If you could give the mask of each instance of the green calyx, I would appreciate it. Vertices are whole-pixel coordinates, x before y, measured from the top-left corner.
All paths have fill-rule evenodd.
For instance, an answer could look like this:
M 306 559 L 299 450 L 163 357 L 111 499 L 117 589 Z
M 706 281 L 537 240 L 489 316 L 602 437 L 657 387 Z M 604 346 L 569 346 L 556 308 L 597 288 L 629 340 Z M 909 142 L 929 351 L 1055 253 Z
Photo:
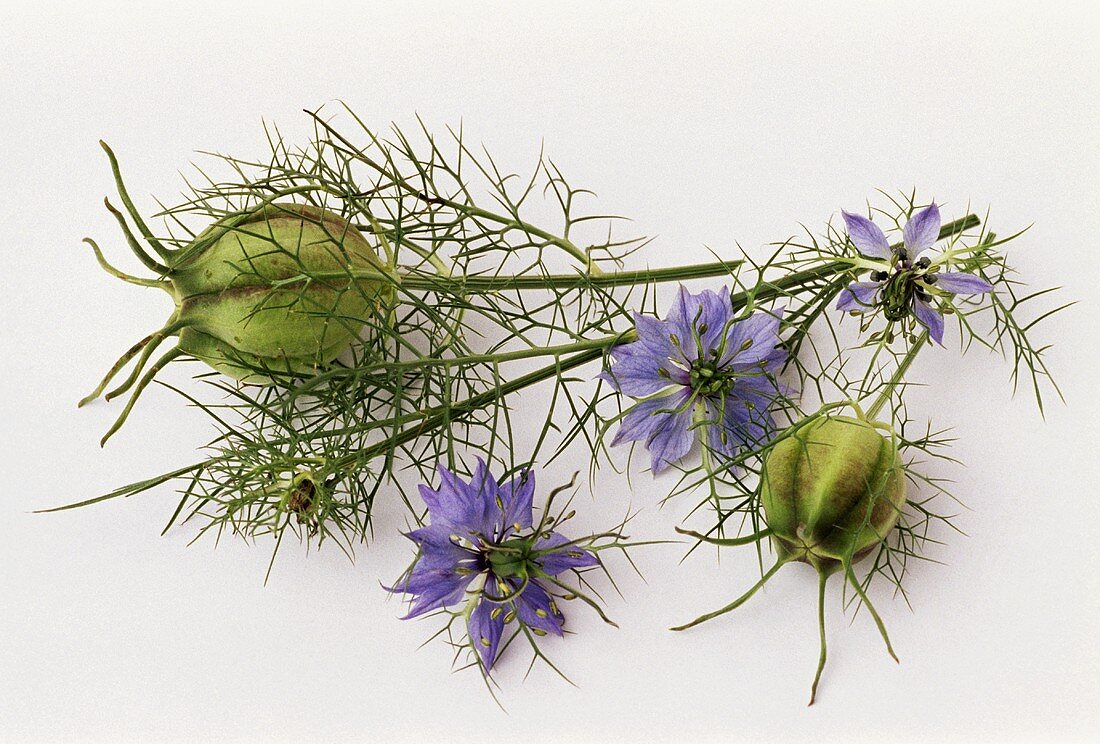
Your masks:
M 761 500 L 772 539 L 781 559 L 807 562 L 825 576 L 834 573 L 866 556 L 885 540 L 897 523 L 906 500 L 906 483 L 896 446 L 870 423 L 853 418 L 833 416 L 821 418 L 803 427 L 775 446 L 766 461 L 761 486 Z

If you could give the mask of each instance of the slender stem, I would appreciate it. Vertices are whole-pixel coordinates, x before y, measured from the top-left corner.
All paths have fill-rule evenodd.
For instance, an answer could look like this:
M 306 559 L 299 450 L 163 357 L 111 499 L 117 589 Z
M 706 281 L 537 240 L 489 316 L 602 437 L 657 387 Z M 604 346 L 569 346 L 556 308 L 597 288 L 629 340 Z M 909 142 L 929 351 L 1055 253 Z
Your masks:
M 322 373 L 309 380 L 294 393 L 299 395 L 309 392 L 315 381 L 326 380 L 358 374 L 366 374 L 382 370 L 416 370 L 432 366 L 462 366 L 486 362 L 513 362 L 522 359 L 534 359 L 538 357 L 558 357 L 579 351 L 603 350 L 621 343 L 628 343 L 638 338 L 638 332 L 633 329 L 619 333 L 611 333 L 607 336 L 568 343 L 560 343 L 555 346 L 530 348 L 481 354 L 468 354 L 463 357 L 424 357 L 420 359 L 411 359 L 401 362 L 380 362 Z
M 885 388 L 867 410 L 866 414 L 868 419 L 874 420 L 882 409 L 890 399 L 896 387 L 900 384 L 919 351 L 929 339 L 929 334 L 925 330 L 911 346 L 906 355 L 895 371 Z
M 829 574 L 824 572 L 819 572 L 818 616 L 820 643 L 819 659 L 811 690 L 810 706 L 815 702 L 818 685 L 826 662 L 827 656 L 825 625 L 825 590 Z
M 697 532 L 676 527 L 675 531 L 680 534 L 692 537 L 702 542 L 720 546 L 741 546 L 758 542 L 766 538 L 772 534 L 772 530 L 768 528 L 746 536 L 735 538 L 714 538 Z
M 585 265 L 586 271 L 592 275 L 599 275 L 604 272 L 594 264 L 590 256 L 565 237 L 554 235 L 523 221 L 516 216 L 508 216 L 500 215 L 470 204 L 427 193 L 402 177 L 392 169 L 384 166 L 368 156 L 314 112 L 305 111 L 324 129 L 342 143 L 356 158 L 385 176 L 395 185 L 412 195 L 430 204 L 436 204 L 448 207 L 458 212 L 491 221 L 509 228 L 517 229 L 542 239 L 560 248 Z
M 548 365 L 483 393 L 471 397 L 454 405 L 431 409 L 423 414 L 421 422 L 398 433 L 386 440 L 354 453 L 349 453 L 335 462 L 334 469 L 339 470 L 345 467 L 354 467 L 355 463 L 389 452 L 393 448 L 400 446 L 440 426 L 461 420 L 473 412 L 493 403 L 512 393 L 599 358 L 604 352 L 604 346 L 579 353 L 552 365 Z
M 557 236 L 514 217 L 506 217 L 472 205 L 441 198 L 433 197 L 431 201 L 443 204 L 458 211 L 495 222 L 510 228 L 516 229 L 544 240 L 560 248 L 579 261 L 583 262 L 588 272 L 594 276 L 602 275 L 603 271 L 594 264 L 590 256 L 565 237 Z
M 863 588 L 855 575 L 850 562 L 846 561 L 844 567 L 845 574 L 847 579 L 871 615 L 891 657 L 898 663 L 899 659 L 894 651 L 883 621 L 868 598 Z
M 744 594 L 729 604 L 715 611 L 705 614 L 694 620 L 683 625 L 672 627 L 672 631 L 682 631 L 734 610 L 751 598 L 787 561 L 781 559 L 776 562 L 754 586 Z
M 660 269 L 628 270 L 591 275 L 580 273 L 533 276 L 519 275 L 451 276 L 435 276 L 419 273 L 403 274 L 398 280 L 404 288 L 419 290 L 436 290 L 454 285 L 467 292 L 485 293 L 510 290 L 573 289 L 596 287 L 609 287 L 681 281 L 727 275 L 744 263 L 739 260 L 713 262 Z M 349 270 L 349 271 L 315 272 L 309 275 L 310 279 L 325 281 L 345 279 L 380 280 L 392 280 L 394 276 L 371 270 Z

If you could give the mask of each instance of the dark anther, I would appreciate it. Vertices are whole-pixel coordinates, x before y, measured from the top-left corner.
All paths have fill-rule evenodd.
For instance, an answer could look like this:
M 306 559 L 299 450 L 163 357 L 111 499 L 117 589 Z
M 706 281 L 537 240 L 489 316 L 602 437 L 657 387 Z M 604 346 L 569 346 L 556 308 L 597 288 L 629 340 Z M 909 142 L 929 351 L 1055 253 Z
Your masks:
M 935 284 L 937 280 L 937 276 L 934 274 L 929 274 L 924 277 L 924 281 L 929 284 Z
M 930 264 L 930 259 L 927 257 L 922 257 L 917 263 L 917 267 L 923 269 L 928 268 Z
M 888 277 L 888 273 L 885 271 L 877 270 L 870 273 L 870 279 L 873 281 L 885 281 Z

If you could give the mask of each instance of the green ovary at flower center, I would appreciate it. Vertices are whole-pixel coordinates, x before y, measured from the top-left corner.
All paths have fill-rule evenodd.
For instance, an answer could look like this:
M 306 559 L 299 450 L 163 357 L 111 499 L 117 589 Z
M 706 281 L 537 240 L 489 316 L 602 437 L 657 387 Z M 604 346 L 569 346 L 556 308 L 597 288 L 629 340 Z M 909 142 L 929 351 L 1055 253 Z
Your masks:
M 889 276 L 883 287 L 881 301 L 884 316 L 889 320 L 894 321 L 902 320 L 911 314 L 914 298 L 926 302 L 931 299 L 926 289 L 935 279 L 934 275 L 928 275 L 926 263 L 918 263 L 916 267 L 902 267 Z
M 533 566 L 531 566 L 531 552 L 533 547 L 530 540 L 519 538 L 514 538 L 495 546 L 490 547 L 486 557 L 489 565 L 494 575 L 501 579 L 512 578 L 526 578 L 531 574 Z
M 720 369 L 714 361 L 706 360 L 697 360 L 692 364 L 689 374 L 691 388 L 699 394 L 705 396 L 729 393 L 734 386 L 737 374 L 729 370 Z

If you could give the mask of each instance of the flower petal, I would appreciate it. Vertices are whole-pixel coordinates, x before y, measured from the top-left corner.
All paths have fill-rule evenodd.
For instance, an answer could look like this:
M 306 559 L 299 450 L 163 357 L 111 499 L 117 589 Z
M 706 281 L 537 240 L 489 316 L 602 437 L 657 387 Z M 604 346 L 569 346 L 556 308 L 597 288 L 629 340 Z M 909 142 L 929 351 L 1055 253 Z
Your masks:
M 480 657 L 485 670 L 489 671 L 495 663 L 504 626 L 504 611 L 501 605 L 482 599 L 471 613 L 468 623 L 468 635 L 471 643 Z
M 619 347 L 612 352 L 614 361 L 610 369 L 600 374 L 600 378 L 608 382 L 615 390 L 628 396 L 640 398 L 657 393 L 673 384 L 674 379 L 686 381 L 686 372 L 671 363 L 668 355 L 660 356 L 655 355 L 639 341 L 626 346 Z
M 455 474 L 440 463 L 437 468 L 441 484 L 437 490 L 425 485 L 418 486 L 421 496 L 428 508 L 432 523 L 453 527 L 453 531 L 464 532 L 472 527 L 468 523 L 472 498 L 468 485 Z
M 764 395 L 740 395 L 734 393 L 721 400 L 709 400 L 705 403 L 708 422 L 707 439 L 711 451 L 728 458 L 736 457 L 743 449 L 758 447 L 770 439 L 774 426 L 768 407 L 773 400 Z
M 521 529 L 531 528 L 532 524 L 532 505 L 535 486 L 535 477 L 533 471 L 525 470 L 499 488 L 504 505 L 503 522 L 506 528 L 513 528 L 516 524 Z
M 780 341 L 778 333 L 783 310 L 779 309 L 771 313 L 762 311 L 754 313 L 747 318 L 732 324 L 727 334 L 724 354 L 719 366 L 729 365 L 736 370 L 756 366 L 772 357 L 775 350 Z
M 639 344 L 656 356 L 668 357 L 672 351 L 672 345 L 669 329 L 666 322 L 654 317 L 634 312 L 633 316 Z
M 911 217 L 903 228 L 903 237 L 905 246 L 911 259 L 934 244 L 938 239 L 941 226 L 941 216 L 937 205 L 933 203 Z
M 622 417 L 619 429 L 610 446 L 615 446 L 624 442 L 648 440 L 654 432 L 662 425 L 663 419 L 671 415 L 686 399 L 685 395 L 690 395 L 690 391 L 686 388 L 671 394 L 641 401 L 631 407 Z
M 535 545 L 536 552 L 548 551 L 536 557 L 536 561 L 547 575 L 555 576 L 567 570 L 597 565 L 599 561 L 594 554 L 577 546 L 559 533 L 551 532 L 548 536 L 538 540 Z
M 942 345 L 944 329 L 944 321 L 942 315 L 928 303 L 918 299 L 914 299 L 913 304 L 913 311 L 918 321 L 927 328 L 930 337 L 937 343 Z
M 725 287 L 719 292 L 704 290 L 697 295 L 691 293 L 681 285 L 678 296 L 666 319 L 668 331 L 675 335 L 679 353 L 689 363 L 702 356 L 709 356 L 718 346 L 733 318 L 734 312 L 728 291 Z
M 864 256 L 888 259 L 891 258 L 892 252 L 883 231 L 870 220 L 860 215 L 842 210 L 842 214 L 847 230 L 848 235 L 852 242 Z
M 877 292 L 882 287 L 882 282 L 853 282 L 839 293 L 836 309 L 843 311 L 857 311 L 866 310 L 874 306 Z
M 407 593 L 415 595 L 409 611 L 402 619 L 409 619 L 420 616 L 440 608 L 453 605 L 461 601 L 468 586 L 476 574 L 459 574 L 449 569 L 427 569 L 418 572 L 415 567 L 413 572 L 404 580 L 397 583 L 390 591 L 397 593 Z
M 439 566 L 448 565 L 456 565 L 461 561 L 467 560 L 473 553 L 455 542 L 452 538 L 452 532 L 445 523 L 434 523 L 405 534 L 412 541 L 420 548 L 420 556 L 418 564 L 427 560 Z M 449 560 L 449 564 L 444 563 Z
M 992 291 L 993 287 L 988 281 L 975 275 L 959 272 L 941 272 L 931 275 L 936 277 L 935 287 L 955 294 L 980 294 Z
M 518 620 L 530 628 L 540 630 L 560 636 L 563 635 L 562 626 L 564 622 L 564 617 L 558 608 L 557 604 L 535 580 L 531 580 L 522 593 L 513 603 Z
M 651 468 L 654 474 L 658 474 L 687 454 L 691 449 L 694 439 L 694 434 L 691 427 L 695 407 L 687 403 L 691 398 L 691 389 L 685 389 L 681 394 L 672 396 L 674 407 L 663 414 L 658 414 L 661 423 L 650 433 L 645 443 L 651 457 Z
M 470 487 L 473 497 L 468 520 L 473 530 L 478 534 L 494 538 L 498 536 L 504 524 L 503 500 L 500 491 L 500 487 L 483 458 L 478 457 L 474 473 L 470 482 Z

